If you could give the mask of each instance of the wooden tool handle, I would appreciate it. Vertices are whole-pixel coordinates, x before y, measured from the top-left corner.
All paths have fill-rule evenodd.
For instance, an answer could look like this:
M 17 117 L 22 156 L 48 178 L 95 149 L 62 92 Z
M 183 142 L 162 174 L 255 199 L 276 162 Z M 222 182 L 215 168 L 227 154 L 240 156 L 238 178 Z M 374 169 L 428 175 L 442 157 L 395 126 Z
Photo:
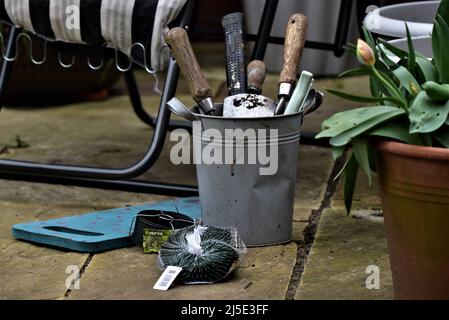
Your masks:
M 253 93 L 260 94 L 262 91 L 262 87 L 265 80 L 266 74 L 266 67 L 264 62 L 259 60 L 254 60 L 249 63 L 247 68 L 248 80 L 248 88 L 251 92 L 249 93 Z
M 199 65 L 194 53 L 186 31 L 182 28 L 176 27 L 167 32 L 166 36 L 166 40 L 171 49 L 174 56 L 184 76 L 193 99 L 197 102 L 204 100 L 205 98 L 212 97 L 212 91 Z
M 289 19 L 286 34 L 284 48 L 284 63 L 279 82 L 282 83 L 287 82 L 293 84 L 296 82 L 297 74 L 299 67 L 300 61 L 304 47 L 307 33 L 308 25 L 307 17 L 302 14 L 298 13 L 292 15 Z

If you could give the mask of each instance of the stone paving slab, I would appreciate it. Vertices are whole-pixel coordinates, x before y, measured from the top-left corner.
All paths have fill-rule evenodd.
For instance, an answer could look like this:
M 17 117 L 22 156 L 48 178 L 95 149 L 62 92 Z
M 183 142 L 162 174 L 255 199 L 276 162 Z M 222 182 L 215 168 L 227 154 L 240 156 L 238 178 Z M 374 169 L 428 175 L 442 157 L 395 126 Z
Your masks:
M 296 244 L 291 245 L 249 249 L 238 270 L 226 282 L 210 285 L 177 285 L 165 292 L 151 289 L 161 274 L 161 272 L 157 265 L 157 255 L 142 254 L 138 248 L 128 248 L 95 255 L 92 261 L 81 279 L 80 289 L 72 292 L 69 299 L 200 299 L 283 299 L 296 258 Z
M 382 222 L 370 220 L 369 218 L 361 218 L 347 217 L 342 209 L 325 211 L 321 219 L 319 228 L 303 276 L 300 286 L 294 299 L 308 299 L 393 299 L 390 269 L 385 236 Z M 365 285 L 367 277 L 366 268 L 372 265 L 378 266 L 380 271 L 380 290 L 368 290 Z
M 124 206 L 159 200 L 163 198 L 158 196 L 100 190 L 91 191 L 91 189 L 0 180 L 0 206 L 1 210 L 0 219 L 0 299 L 63 299 L 67 290 L 65 282 L 68 276 L 66 270 L 68 266 L 76 266 L 80 268 L 88 258 L 88 254 L 77 253 L 36 245 L 13 239 L 11 233 L 12 224 L 49 219 Z
M 87 257 L 87 255 L 75 253 L 63 252 L 56 250 L 31 245 L 23 242 L 7 240 L 0 240 L 1 255 L 0 266 L 0 299 L 63 299 L 67 290 L 66 285 L 66 280 L 69 275 L 66 271 L 69 266 L 74 266 L 81 268 Z
M 11 227 L 13 224 L 27 221 L 31 219 L 39 219 L 37 216 L 53 210 L 43 204 L 38 208 L 43 211 L 35 210 L 39 205 L 32 205 L 25 203 L 0 201 L 1 212 L 0 219 L 0 299 L 63 299 L 67 289 L 65 283 L 67 277 L 66 268 L 70 265 L 74 265 L 81 268 L 88 255 L 61 251 L 34 245 L 12 239 L 11 232 Z M 58 213 L 52 216 L 62 216 L 66 214 L 74 212 L 73 208 L 59 208 Z
M 15 223 L 56 217 L 161 200 L 167 197 L 71 187 L 66 187 L 0 180 L 0 205 L 3 213 L 0 219 L 0 281 L 2 285 L 0 299 L 9 298 L 57 299 L 65 296 L 65 266 L 72 264 L 80 266 L 87 261 L 87 268 L 81 279 L 81 289 L 72 291 L 68 297 L 72 299 L 170 299 L 193 298 L 237 299 L 250 298 L 284 299 L 296 262 L 298 248 L 304 241 L 303 231 L 309 224 L 310 215 L 320 208 L 333 165 L 329 149 L 301 145 L 299 157 L 299 172 L 295 197 L 294 242 L 289 245 L 250 249 L 241 266 L 230 281 L 208 286 L 177 286 L 166 293 L 154 292 L 152 287 L 160 273 L 157 269 L 155 256 L 142 254 L 138 248 L 127 248 L 90 256 L 31 245 L 11 239 L 10 226 Z M 152 131 L 134 115 L 127 96 L 115 95 L 106 101 L 40 109 L 26 108 L 5 108 L 0 119 L 0 157 L 47 162 L 120 167 L 134 163 L 145 153 Z M 333 288 L 326 297 L 339 298 L 337 292 L 356 285 L 358 289 L 365 273 L 358 264 L 343 270 L 344 264 L 330 264 L 324 253 L 329 244 L 341 244 L 339 258 L 344 259 L 352 252 L 341 238 L 344 233 L 349 239 L 353 231 L 357 239 L 372 229 L 377 231 L 368 234 L 365 241 L 354 242 L 350 245 L 365 245 L 372 249 L 372 256 L 384 264 L 385 250 L 384 238 L 379 229 L 380 222 L 360 218 L 356 227 L 332 217 L 342 213 L 341 191 L 338 191 L 331 203 L 335 209 L 325 213 L 297 298 L 321 297 L 326 286 Z M 170 147 L 174 144 L 168 138 L 160 159 L 143 178 L 190 184 L 196 184 L 195 168 L 191 165 L 173 166 L 169 160 Z M 306 130 L 318 130 L 323 116 L 348 107 L 338 98 L 329 98 L 321 112 L 305 119 Z M 143 103 L 153 116 L 157 112 L 159 97 L 146 95 L 152 88 L 151 76 L 136 73 L 144 92 Z M 206 76 L 210 79 L 217 98 L 225 94 L 224 69 L 214 67 L 206 69 Z M 278 75 L 269 75 L 266 85 L 266 95 L 274 94 Z M 185 86 L 180 80 L 179 97 L 187 104 L 193 104 Z M 366 79 L 349 79 L 349 86 L 366 85 Z M 356 298 L 360 292 L 347 289 L 341 297 Z M 15 148 L 17 135 L 30 146 L 25 148 Z M 318 80 L 317 86 L 334 86 L 335 80 Z M 327 267 L 327 271 L 342 276 L 329 280 L 322 270 Z M 356 208 L 362 210 L 367 202 L 355 202 Z M 369 239 L 378 240 L 377 247 L 369 247 Z M 345 272 L 358 275 L 356 281 L 350 276 L 345 277 Z M 15 266 L 18 271 L 12 274 L 1 270 L 13 270 Z M 334 101 L 338 107 L 329 109 Z M 116 93 L 123 89 L 118 86 Z
M 343 184 L 341 179 L 331 202 L 331 208 L 324 211 L 321 217 L 319 226 L 297 294 L 294 299 L 392 299 L 393 295 L 387 243 L 384 230 L 383 219 L 376 177 L 374 175 L 373 184 L 369 189 L 367 179 L 363 172 L 359 172 L 359 177 L 354 197 L 353 210 L 350 216 L 346 215 L 343 199 Z M 371 265 L 378 266 L 380 271 L 380 290 L 366 290 L 365 282 L 368 276 L 365 269 Z
M 0 145 L 7 146 L 0 157 L 36 161 L 117 167 L 132 163 L 141 157 L 145 151 L 145 146 L 152 132 L 148 127 L 140 122 L 131 111 L 127 97 L 116 96 L 102 102 L 76 104 L 64 107 L 55 107 L 43 109 L 15 108 L 5 109 L 0 120 L 3 134 L 0 138 Z M 23 265 L 15 277 L 6 272 L 0 279 L 5 284 L 0 298 L 63 298 L 65 293 L 65 269 L 69 264 L 81 265 L 87 260 L 87 255 L 40 247 L 11 239 L 10 227 L 15 223 L 45 219 L 161 200 L 167 197 L 92 189 L 0 180 L 0 205 L 3 209 L 0 229 L 4 235 L 0 251 L 2 269 L 17 265 Z M 145 298 L 157 298 L 152 291 L 152 285 L 159 272 L 153 268 L 156 258 L 143 254 L 136 248 L 129 248 L 93 256 L 82 280 L 86 291 L 73 291 L 70 296 L 84 298 L 139 298 L 139 284 L 147 289 L 142 291 Z M 272 299 L 284 299 L 296 260 L 297 246 L 293 243 L 285 246 L 251 249 L 242 266 L 232 281 L 205 287 L 197 297 L 206 298 L 210 296 L 210 291 L 216 291 L 215 298 L 247 298 L 262 297 Z M 294 241 L 301 242 L 311 212 L 320 206 L 332 164 L 329 150 L 317 147 L 301 146 L 294 218 Z M 167 141 L 160 160 L 143 178 L 192 184 L 196 183 L 195 167 L 191 165 L 175 166 L 169 162 L 169 152 L 173 142 Z M 124 285 L 128 278 L 138 279 L 143 274 L 147 274 L 148 283 L 135 283 L 135 290 L 126 293 L 125 286 L 115 292 L 109 285 L 108 270 L 115 265 Z M 20 274 L 30 267 L 17 252 L 25 250 L 25 255 L 41 255 L 42 259 L 33 259 L 33 276 L 41 281 L 22 281 Z M 180 286 L 167 294 L 169 298 L 190 297 L 198 288 Z M 30 146 L 24 148 L 14 148 L 16 134 Z M 145 105 L 155 105 L 156 97 L 143 97 Z M 126 272 L 130 259 L 139 267 L 134 271 Z M 54 259 L 52 272 L 48 274 L 47 257 Z M 104 288 L 96 280 L 104 282 Z M 189 99 L 181 95 L 181 99 Z M 123 297 L 119 292 L 125 292 Z

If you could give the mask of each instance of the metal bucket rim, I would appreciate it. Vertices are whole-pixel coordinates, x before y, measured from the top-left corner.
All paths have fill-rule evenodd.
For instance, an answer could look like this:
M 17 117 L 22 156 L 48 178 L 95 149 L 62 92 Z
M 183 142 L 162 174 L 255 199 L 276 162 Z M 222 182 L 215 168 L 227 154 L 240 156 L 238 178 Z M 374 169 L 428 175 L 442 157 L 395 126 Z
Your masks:
M 275 115 L 271 116 L 259 117 L 228 117 L 209 115 L 201 114 L 197 112 L 199 107 L 198 106 L 194 106 L 189 109 L 189 110 L 199 118 L 209 119 L 213 120 L 218 119 L 225 121 L 234 121 L 238 120 L 238 121 L 271 120 L 278 120 L 283 118 L 294 117 L 301 117 L 303 116 L 303 112 L 298 112 L 290 114 Z M 218 106 L 223 106 L 223 103 L 216 103 L 213 105 Z

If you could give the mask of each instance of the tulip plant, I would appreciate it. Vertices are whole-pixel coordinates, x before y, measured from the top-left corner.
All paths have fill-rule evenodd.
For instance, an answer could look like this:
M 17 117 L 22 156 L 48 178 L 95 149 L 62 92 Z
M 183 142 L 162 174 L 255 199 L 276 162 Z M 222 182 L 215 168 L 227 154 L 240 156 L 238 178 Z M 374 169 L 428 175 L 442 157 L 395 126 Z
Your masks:
M 348 214 L 350 213 L 357 174 L 359 167 L 367 174 L 371 185 L 371 171 L 375 171 L 375 149 L 373 145 L 373 138 L 378 137 L 415 145 L 449 148 L 449 53 L 446 48 L 449 43 L 449 0 L 442 0 L 435 19 L 432 35 L 433 59 L 428 58 L 414 50 L 413 43 L 407 26 L 408 51 L 404 51 L 381 39 L 374 39 L 368 30 L 364 29 L 365 41 L 358 39 L 357 46 L 351 45 L 347 49 L 355 54 L 363 67 L 346 71 L 340 76 L 359 75 L 369 75 L 371 96 L 358 96 L 331 89 L 327 90 L 333 94 L 353 101 L 376 104 L 374 106 L 364 107 L 338 113 L 325 120 L 322 125 L 322 131 L 316 138 L 330 138 L 334 160 L 339 158 L 352 146 L 352 150 L 343 168 L 337 176 L 344 175 L 344 186 L 345 204 Z

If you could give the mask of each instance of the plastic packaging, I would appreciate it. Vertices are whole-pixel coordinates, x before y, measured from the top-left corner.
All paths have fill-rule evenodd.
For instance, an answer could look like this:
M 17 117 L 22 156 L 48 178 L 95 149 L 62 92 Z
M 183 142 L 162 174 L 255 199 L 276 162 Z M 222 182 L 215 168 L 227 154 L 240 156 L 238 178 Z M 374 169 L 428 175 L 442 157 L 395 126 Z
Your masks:
M 179 281 L 186 284 L 204 284 L 217 282 L 224 279 L 237 267 L 240 260 L 247 251 L 246 246 L 241 239 L 236 229 L 232 227 L 220 228 L 209 226 L 194 226 L 175 231 L 162 246 L 159 252 L 159 264 L 164 269 L 168 266 L 174 266 L 183 268 L 178 277 Z

